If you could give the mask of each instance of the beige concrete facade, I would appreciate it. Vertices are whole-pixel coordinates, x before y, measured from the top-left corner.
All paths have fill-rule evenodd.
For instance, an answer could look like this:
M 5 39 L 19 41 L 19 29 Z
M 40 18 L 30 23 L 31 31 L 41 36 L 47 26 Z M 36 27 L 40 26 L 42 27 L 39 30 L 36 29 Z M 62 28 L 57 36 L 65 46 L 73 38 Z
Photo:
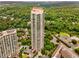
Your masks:
M 42 8 L 34 7 L 31 12 L 31 31 L 32 45 L 32 49 L 37 50 L 35 51 L 40 51 L 42 47 L 43 49 L 44 45 L 44 16 L 43 9 Z
M 10 30 L 8 30 L 0 32 L 0 58 L 4 58 L 11 57 L 14 53 L 18 52 L 17 47 L 18 37 L 17 39 L 16 30 L 14 29 Z

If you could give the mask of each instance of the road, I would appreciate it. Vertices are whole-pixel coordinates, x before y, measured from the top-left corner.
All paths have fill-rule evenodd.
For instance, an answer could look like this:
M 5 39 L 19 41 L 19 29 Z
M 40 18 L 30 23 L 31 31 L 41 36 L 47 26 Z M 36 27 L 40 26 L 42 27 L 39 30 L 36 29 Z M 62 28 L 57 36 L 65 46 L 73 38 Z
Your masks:
M 53 59 L 54 58 L 59 54 L 59 52 L 62 48 L 62 47 L 61 43 L 60 43 L 52 55 Z
M 60 50 L 61 51 L 63 56 L 65 57 L 69 57 L 74 58 L 72 57 L 77 58 L 79 57 L 78 54 L 76 54 L 72 48 L 69 48 L 72 46 L 58 38 L 56 39 L 59 39 L 61 42 L 58 46 L 54 53 L 53 53 L 52 57 L 55 58 L 60 54 Z

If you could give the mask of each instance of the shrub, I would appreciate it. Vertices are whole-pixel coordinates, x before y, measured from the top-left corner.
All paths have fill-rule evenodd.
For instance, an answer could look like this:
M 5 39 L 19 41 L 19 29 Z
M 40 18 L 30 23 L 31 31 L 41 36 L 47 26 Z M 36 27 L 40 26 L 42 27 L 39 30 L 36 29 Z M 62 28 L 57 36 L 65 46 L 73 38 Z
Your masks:
M 77 44 L 77 42 L 74 38 L 72 41 L 73 44 Z
M 79 48 L 76 48 L 75 51 L 78 55 L 79 53 Z

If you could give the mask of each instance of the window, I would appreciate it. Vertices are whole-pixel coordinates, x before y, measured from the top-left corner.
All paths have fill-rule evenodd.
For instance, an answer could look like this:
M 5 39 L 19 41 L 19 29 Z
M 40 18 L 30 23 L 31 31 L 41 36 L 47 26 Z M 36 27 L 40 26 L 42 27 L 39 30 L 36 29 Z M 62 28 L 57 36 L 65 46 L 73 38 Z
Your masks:
M 35 42 L 35 14 L 32 14 L 32 19 L 33 17 L 32 22 L 33 20 L 32 24 L 33 28 L 32 27 L 33 33 L 33 42 Z M 33 46 L 35 46 L 35 43 L 33 43 Z
M 38 14 L 37 17 L 37 45 L 38 43 L 37 47 L 39 50 L 40 46 L 40 19 L 41 21 L 40 16 L 42 15 Z

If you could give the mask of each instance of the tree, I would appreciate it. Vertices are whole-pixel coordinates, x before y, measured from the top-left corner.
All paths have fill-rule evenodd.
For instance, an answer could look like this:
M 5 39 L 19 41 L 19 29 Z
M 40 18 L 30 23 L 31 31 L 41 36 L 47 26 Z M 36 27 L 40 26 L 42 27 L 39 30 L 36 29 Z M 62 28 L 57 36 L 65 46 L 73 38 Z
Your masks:
M 29 46 L 29 49 L 33 48 L 31 47 L 33 46 Z
M 77 42 L 74 38 L 72 41 L 73 44 L 77 44 Z
M 52 48 L 52 46 L 51 45 L 47 45 L 46 44 L 45 49 L 50 51 Z
M 19 57 L 22 58 L 22 52 L 19 52 Z
M 41 49 L 41 52 L 44 56 L 45 52 L 45 49 L 43 49 L 45 48 Z
M 31 44 L 31 39 L 21 39 L 20 43 L 21 41 L 21 45 L 26 45 L 30 46 Z
M 59 40 L 57 38 L 56 42 L 59 43 Z
M 75 48 L 77 49 L 74 49 L 76 53 L 78 53 L 79 55 L 79 48 Z
M 50 53 L 48 55 L 50 59 L 52 57 L 52 53 Z
M 23 45 L 27 45 L 27 44 L 26 40 L 22 39 L 24 40 L 21 40 L 21 44 Z

